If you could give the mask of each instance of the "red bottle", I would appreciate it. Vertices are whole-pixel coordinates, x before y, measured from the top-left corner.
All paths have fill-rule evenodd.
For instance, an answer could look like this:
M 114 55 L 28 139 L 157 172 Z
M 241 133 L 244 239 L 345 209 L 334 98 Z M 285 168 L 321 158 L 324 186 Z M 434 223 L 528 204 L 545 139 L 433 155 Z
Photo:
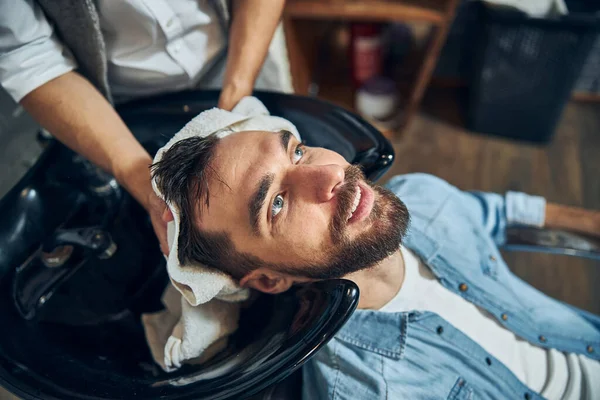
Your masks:
M 352 77 L 354 87 L 359 88 L 365 82 L 371 78 L 382 74 L 383 57 L 381 25 L 373 23 L 352 23 L 350 29 L 350 54 Z

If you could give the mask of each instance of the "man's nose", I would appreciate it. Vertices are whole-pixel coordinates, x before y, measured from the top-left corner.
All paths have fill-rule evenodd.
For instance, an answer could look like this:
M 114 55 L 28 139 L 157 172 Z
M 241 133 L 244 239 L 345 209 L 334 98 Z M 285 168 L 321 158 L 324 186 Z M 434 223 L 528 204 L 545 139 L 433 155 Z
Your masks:
M 327 165 L 298 165 L 293 173 L 293 178 L 298 190 L 308 196 L 313 197 L 313 200 L 319 202 L 327 202 L 334 196 L 338 186 L 342 184 L 345 176 L 345 172 L 343 166 L 332 164 Z

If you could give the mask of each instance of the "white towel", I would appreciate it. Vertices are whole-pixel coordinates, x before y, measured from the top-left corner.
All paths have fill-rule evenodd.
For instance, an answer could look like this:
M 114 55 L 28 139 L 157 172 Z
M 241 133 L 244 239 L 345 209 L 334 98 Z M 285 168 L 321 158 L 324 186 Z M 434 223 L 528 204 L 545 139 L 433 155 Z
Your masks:
M 544 18 L 556 17 L 568 13 L 567 7 L 564 0 L 483 0 L 487 3 L 499 6 L 503 6 L 515 8 L 525 13 L 531 17 Z
M 185 362 L 201 362 L 207 360 L 225 347 L 227 343 L 227 337 L 237 329 L 239 317 L 239 302 L 248 298 L 250 291 L 239 287 L 231 276 L 199 264 L 183 265 L 178 258 L 178 245 L 180 214 L 175 204 L 167 204 L 173 214 L 174 220 L 168 224 L 168 243 L 170 251 L 167 261 L 167 269 L 171 282 L 164 291 L 162 301 L 166 308 L 160 312 L 142 315 L 146 338 L 154 359 L 167 373 L 177 369 Z M 213 134 L 223 137 L 238 132 L 253 130 L 274 131 L 288 130 L 300 139 L 297 129 L 291 122 L 279 117 L 271 116 L 263 104 L 255 97 L 244 97 L 231 112 L 215 108 L 202 112 L 181 129 L 166 145 L 157 152 L 153 162 L 160 161 L 165 151 L 175 143 L 183 139 L 196 136 L 203 137 Z M 154 181 L 153 187 L 158 196 L 163 198 Z

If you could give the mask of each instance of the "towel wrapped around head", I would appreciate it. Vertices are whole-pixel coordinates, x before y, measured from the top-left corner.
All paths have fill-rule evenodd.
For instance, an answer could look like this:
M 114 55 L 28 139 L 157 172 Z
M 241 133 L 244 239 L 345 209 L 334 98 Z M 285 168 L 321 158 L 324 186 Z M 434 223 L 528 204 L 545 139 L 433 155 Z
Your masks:
M 171 283 L 166 288 L 162 298 L 166 310 L 142 316 L 147 341 L 155 361 L 167 372 L 178 369 L 184 362 L 201 362 L 211 357 L 226 346 L 228 336 L 234 332 L 238 326 L 240 301 L 246 300 L 249 295 L 248 289 L 240 288 L 232 277 L 224 273 L 197 263 L 192 265 L 181 263 L 178 258 L 178 248 L 180 211 L 175 204 L 166 203 L 175 218 L 168 225 L 168 237 L 169 255 L 167 259 L 167 269 Z M 299 132 L 292 123 L 283 118 L 272 116 L 261 102 L 253 97 L 244 97 L 231 112 L 215 108 L 203 112 L 190 121 L 162 148 L 158 151 L 154 159 L 155 163 L 161 160 L 164 153 L 176 142 L 191 137 L 205 137 L 213 134 L 222 137 L 239 132 L 257 130 L 278 132 L 282 130 L 289 130 L 300 140 Z M 159 197 L 165 199 L 153 180 L 153 188 Z

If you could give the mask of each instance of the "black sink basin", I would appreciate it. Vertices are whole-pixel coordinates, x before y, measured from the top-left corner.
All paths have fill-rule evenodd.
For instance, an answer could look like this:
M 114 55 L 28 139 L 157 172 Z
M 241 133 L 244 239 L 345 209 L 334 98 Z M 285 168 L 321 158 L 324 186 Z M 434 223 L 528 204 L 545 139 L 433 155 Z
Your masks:
M 292 373 L 332 337 L 354 311 L 358 301 L 358 287 L 348 280 L 332 280 L 303 285 L 278 296 L 261 295 L 242 313 L 239 330 L 231 339 L 226 350 L 202 366 L 187 366 L 167 375 L 153 361 L 145 341 L 140 314 L 161 309 L 160 297 L 168 281 L 164 263 L 147 214 L 115 181 L 58 143 L 51 142 L 35 165 L 0 202 L 0 373 L 0 384 L 22 398 L 65 399 L 221 399 L 253 396 Z M 381 134 L 358 117 L 330 104 L 313 99 L 270 93 L 256 93 L 271 112 L 289 119 L 297 125 L 307 143 L 335 149 L 351 161 L 361 165 L 371 180 L 381 176 L 393 161 L 393 150 Z M 143 145 L 153 153 L 197 113 L 217 105 L 218 92 L 188 92 L 124 105 L 117 110 Z

